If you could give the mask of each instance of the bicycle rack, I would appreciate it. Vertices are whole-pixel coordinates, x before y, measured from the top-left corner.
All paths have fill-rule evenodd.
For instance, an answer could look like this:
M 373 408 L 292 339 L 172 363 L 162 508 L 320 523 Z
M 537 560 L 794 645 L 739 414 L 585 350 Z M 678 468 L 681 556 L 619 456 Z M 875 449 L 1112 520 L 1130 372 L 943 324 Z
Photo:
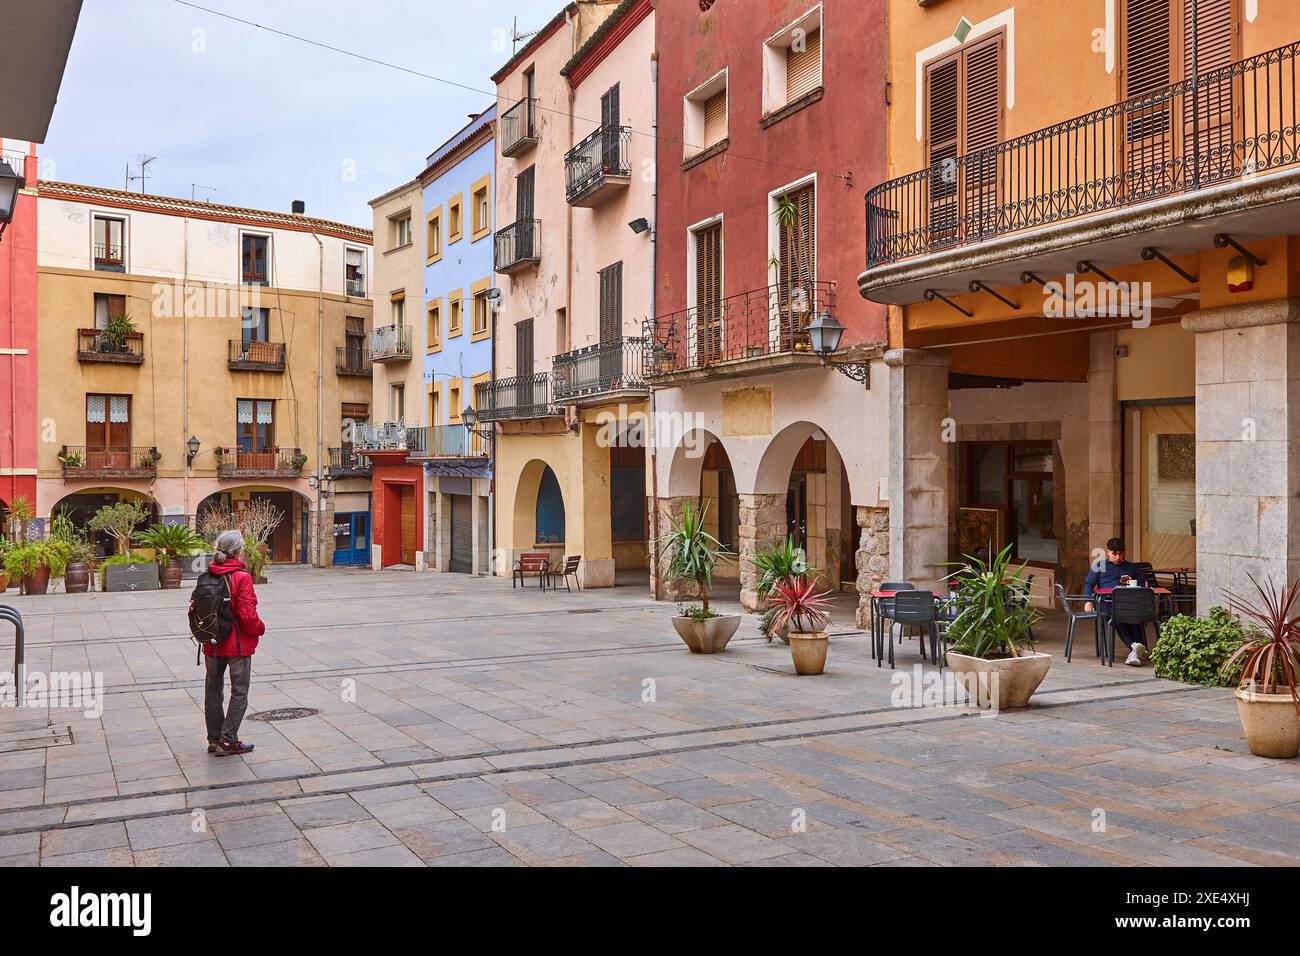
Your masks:
M 13 607 L 0 604 L 0 619 L 12 623 L 15 628 L 15 655 L 13 673 L 15 683 L 17 707 L 24 706 L 25 685 L 24 636 L 24 627 L 21 614 Z

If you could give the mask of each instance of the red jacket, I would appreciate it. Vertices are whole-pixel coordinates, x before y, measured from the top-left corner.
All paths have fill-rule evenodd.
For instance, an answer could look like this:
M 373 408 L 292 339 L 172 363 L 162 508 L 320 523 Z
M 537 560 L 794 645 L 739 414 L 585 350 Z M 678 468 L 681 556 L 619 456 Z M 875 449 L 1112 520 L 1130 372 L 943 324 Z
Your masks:
M 203 644 L 203 653 L 207 656 L 234 657 L 253 656 L 260 637 L 265 633 L 265 626 L 257 613 L 257 600 L 251 576 L 243 563 L 235 559 L 224 564 L 212 563 L 207 570 L 216 575 L 228 575 L 227 582 L 231 592 L 235 621 L 230 634 L 216 645 Z

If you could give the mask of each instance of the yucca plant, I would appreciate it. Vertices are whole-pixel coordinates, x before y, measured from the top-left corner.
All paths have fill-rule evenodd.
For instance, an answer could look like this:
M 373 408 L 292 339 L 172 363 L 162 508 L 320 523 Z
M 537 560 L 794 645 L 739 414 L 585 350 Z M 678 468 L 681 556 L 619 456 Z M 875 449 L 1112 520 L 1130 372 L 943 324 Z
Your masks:
M 802 578 L 792 578 L 778 582 L 772 589 L 769 599 L 769 605 L 773 612 L 771 628 L 777 630 L 787 626 L 795 633 L 811 633 L 824 631 L 830 622 L 829 612 L 831 605 L 828 599 L 829 590 L 819 589 L 815 581 Z
M 1300 691 L 1297 686 L 1300 675 L 1300 614 L 1295 607 L 1300 599 L 1300 582 L 1277 587 L 1271 580 L 1262 586 L 1252 575 L 1250 580 L 1258 595 L 1258 600 L 1228 593 L 1230 609 L 1241 615 L 1255 626 L 1246 632 L 1245 640 L 1223 665 L 1226 673 L 1235 665 L 1242 667 L 1238 686 L 1266 694 L 1277 694 L 1282 687 L 1290 695 L 1300 714 Z
M 1033 651 L 1032 627 L 1042 615 L 1030 605 L 1028 584 L 1022 577 L 1024 567 L 1013 567 L 1009 545 L 986 561 L 967 555 L 965 561 L 949 564 L 957 569 L 947 576 L 954 593 L 952 603 L 957 613 L 947 630 L 952 650 L 968 656 L 986 659 L 1021 656 L 1023 650 Z
M 667 573 L 673 580 L 689 580 L 699 588 L 703 611 L 697 617 L 706 618 L 715 616 L 709 608 L 709 593 L 714 569 L 719 561 L 730 558 L 733 552 L 704 529 L 708 506 L 702 498 L 693 510 L 689 502 L 684 503 L 680 519 L 671 519 L 671 528 L 660 540 L 661 549 L 667 560 Z

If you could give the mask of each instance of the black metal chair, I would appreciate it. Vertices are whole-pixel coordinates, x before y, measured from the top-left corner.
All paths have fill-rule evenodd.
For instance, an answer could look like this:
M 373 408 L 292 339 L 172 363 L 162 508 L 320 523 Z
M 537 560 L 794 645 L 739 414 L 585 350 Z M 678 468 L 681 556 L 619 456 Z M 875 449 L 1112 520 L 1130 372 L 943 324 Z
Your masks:
M 563 565 L 557 569 L 548 572 L 549 584 L 552 590 L 558 590 L 557 578 L 564 583 L 567 592 L 572 592 L 568 579 L 573 578 L 573 583 L 578 586 L 578 590 L 582 591 L 578 577 L 578 571 L 582 560 L 581 556 L 566 556 Z
M 1065 659 L 1070 663 L 1076 624 L 1080 620 L 1089 620 L 1093 621 L 1094 637 L 1094 644 L 1097 656 L 1101 657 L 1099 622 L 1100 618 L 1096 603 L 1086 595 L 1068 595 L 1063 585 L 1058 583 L 1055 587 L 1058 600 L 1068 618 L 1065 648 Z M 1095 608 L 1091 611 L 1076 609 L 1073 604 L 1077 603 L 1082 607 L 1091 602 Z
M 1156 625 L 1158 635 L 1159 618 L 1157 596 L 1151 589 L 1138 587 L 1116 587 L 1111 594 L 1111 612 L 1106 621 L 1107 633 L 1102 643 L 1105 654 L 1105 662 L 1112 667 L 1115 659 L 1115 647 L 1116 625 L 1121 624 L 1137 625 L 1140 629 L 1142 643 L 1150 647 L 1145 640 L 1146 624 Z
M 876 653 L 877 634 L 882 641 L 885 622 L 889 617 L 889 612 L 892 607 L 893 598 L 883 598 L 873 602 L 873 653 Z M 878 590 L 891 592 L 908 591 L 913 590 L 914 586 L 911 582 L 901 581 L 886 581 L 881 584 Z M 878 662 L 883 658 L 883 652 L 876 655 Z
M 929 636 L 931 644 L 931 656 L 938 664 L 938 643 L 937 608 L 934 595 L 930 591 L 906 590 L 897 592 L 892 600 L 888 624 L 891 638 L 893 626 L 898 625 L 901 633 L 909 628 L 917 628 L 920 641 L 922 658 L 927 659 L 925 648 L 925 637 Z M 892 640 L 888 640 L 890 667 L 894 668 L 894 646 Z

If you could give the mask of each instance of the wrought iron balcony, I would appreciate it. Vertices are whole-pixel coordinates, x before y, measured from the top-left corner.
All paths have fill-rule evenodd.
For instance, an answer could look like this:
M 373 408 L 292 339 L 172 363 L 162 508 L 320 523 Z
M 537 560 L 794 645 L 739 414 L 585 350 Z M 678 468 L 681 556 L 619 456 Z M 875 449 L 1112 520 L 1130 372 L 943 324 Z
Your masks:
M 283 372 L 285 365 L 285 343 L 261 341 L 244 341 L 240 339 L 233 339 L 229 341 L 228 367 L 232 370 L 278 372 Z
M 537 144 L 535 117 L 537 99 L 525 97 L 517 102 L 502 113 L 499 122 L 501 149 L 501 156 L 514 157 Z
M 420 451 L 418 428 L 399 422 L 388 422 L 381 424 L 360 423 L 354 426 L 353 435 L 353 447 L 360 452 L 381 451 Z
M 350 477 L 363 477 L 371 474 L 370 460 L 360 453 L 352 446 L 329 448 L 326 470 L 327 475 L 337 478 Z
M 1198 190 L 1300 163 L 1300 121 L 1296 97 L 1298 42 L 1254 56 L 1092 112 L 956 157 L 875 186 L 866 195 L 867 269 L 955 247 L 975 244 L 1003 235 Z
M 554 397 L 557 402 L 568 403 L 587 398 L 625 391 L 643 390 L 647 387 L 643 375 L 643 360 L 645 352 L 645 339 L 641 337 L 626 337 L 613 341 L 600 343 L 556 356 L 553 361 Z
M 84 446 L 63 446 L 58 456 L 65 478 L 91 478 L 150 479 L 156 477 L 159 454 L 156 447 L 131 446 L 107 447 L 90 447 Z
M 254 451 L 233 447 L 224 447 L 217 450 L 218 477 L 223 478 L 300 477 L 308 457 L 296 448 L 278 448 L 268 451 Z
M 364 298 L 366 294 L 365 282 L 363 278 L 347 278 L 345 281 L 345 289 L 347 296 L 354 297 Z
M 834 293 L 828 280 L 809 283 L 771 286 L 722 298 L 715 301 L 662 316 L 646 323 L 644 375 L 653 378 L 745 360 L 782 355 L 811 354 L 806 327 L 824 309 L 834 314 Z
M 119 343 L 113 341 L 105 335 L 104 329 L 77 329 L 78 344 L 77 355 L 79 362 L 101 362 L 121 364 L 142 364 L 144 360 L 143 345 L 144 334 L 140 332 L 127 333 L 123 341 Z
M 359 346 L 342 346 L 336 347 L 336 374 L 340 376 L 359 376 L 370 377 L 374 374 L 368 348 L 363 345 Z
M 408 429 L 408 442 L 412 450 L 412 457 L 432 459 L 453 459 L 486 458 L 489 454 L 488 441 L 482 432 L 472 431 L 462 423 Z
M 390 325 L 371 330 L 369 341 L 369 353 L 372 362 L 383 362 L 409 360 L 412 355 L 409 326 Z
M 93 244 L 94 270 L 99 271 L 125 272 L 124 258 L 124 246 L 120 243 L 97 243 Z
M 603 202 L 614 193 L 626 188 L 630 182 L 631 173 L 629 156 L 630 126 L 602 126 L 589 135 L 565 155 L 566 199 L 572 206 L 593 207 Z
M 481 421 L 499 421 L 551 417 L 561 414 L 553 402 L 551 377 L 549 373 L 542 372 L 476 384 L 475 389 L 475 408 Z
M 496 232 L 494 237 L 495 271 L 506 275 L 536 265 L 540 260 L 540 221 L 535 219 L 522 219 L 504 227 Z

